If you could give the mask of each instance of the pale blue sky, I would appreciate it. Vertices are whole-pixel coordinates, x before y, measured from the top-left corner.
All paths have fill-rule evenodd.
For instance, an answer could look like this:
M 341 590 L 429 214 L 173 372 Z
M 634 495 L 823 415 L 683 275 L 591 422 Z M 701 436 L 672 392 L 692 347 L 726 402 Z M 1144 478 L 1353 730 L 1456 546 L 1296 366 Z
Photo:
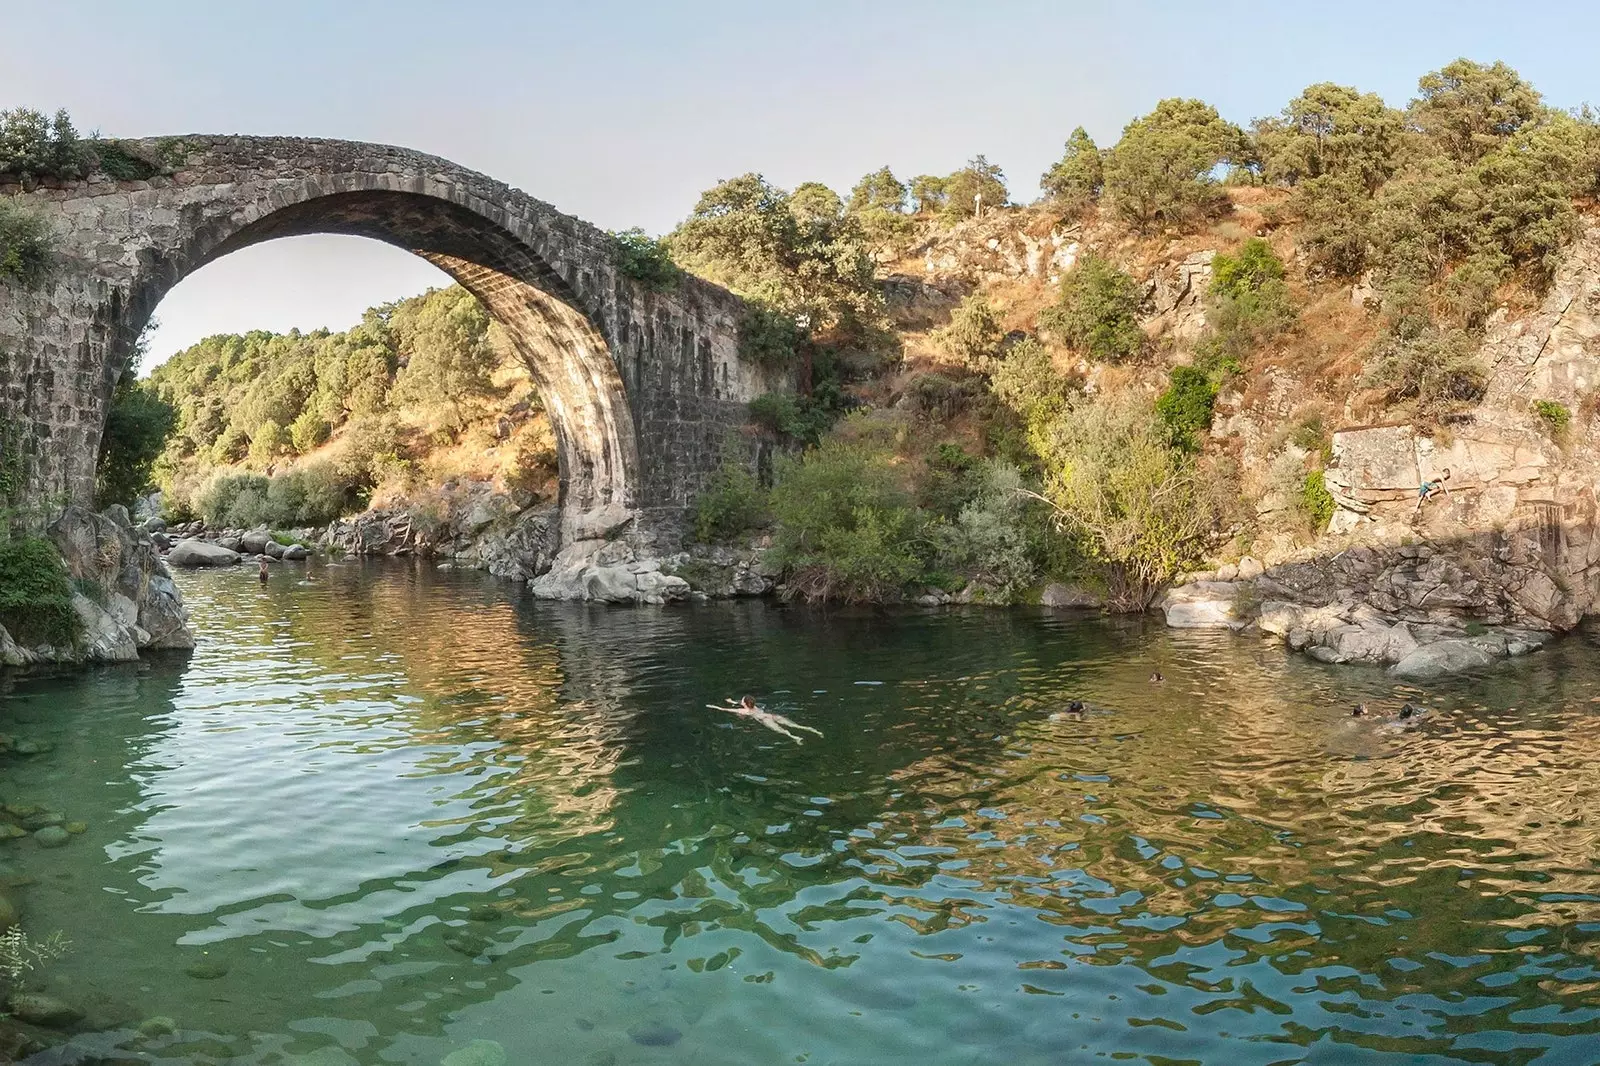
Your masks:
M 900 175 L 950 171 L 980 151 L 1004 168 L 1016 196 L 1027 200 L 1073 126 L 1083 124 L 1102 145 L 1163 96 L 1198 96 L 1240 123 L 1277 110 L 1306 84 L 1333 79 L 1405 104 L 1421 74 L 1459 56 L 1511 62 L 1560 107 L 1592 100 L 1600 5 L 1577 3 L 1382 2 L 1280 3 L 1210 0 L 1122 2 L 823 0 L 777 4 L 727 0 L 427 3 L 420 0 L 279 0 L 269 5 L 169 0 L 9 4 L 0 41 L 0 106 L 67 107 L 83 129 L 123 136 L 209 132 L 314 135 L 396 143 L 438 154 L 502 180 L 606 228 L 669 229 L 716 180 L 755 169 L 783 186 L 819 179 L 843 191 L 863 173 L 887 163 Z M 349 325 L 366 306 L 442 283 L 444 277 L 403 252 L 351 237 L 278 241 L 226 257 L 179 285 L 159 309 L 158 358 L 213 331 Z

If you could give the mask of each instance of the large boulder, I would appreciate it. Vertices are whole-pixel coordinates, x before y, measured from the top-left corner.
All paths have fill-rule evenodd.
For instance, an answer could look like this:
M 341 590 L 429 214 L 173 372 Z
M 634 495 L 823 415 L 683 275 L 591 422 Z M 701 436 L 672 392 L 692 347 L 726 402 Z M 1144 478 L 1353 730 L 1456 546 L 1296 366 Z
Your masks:
M 1231 582 L 1202 580 L 1172 588 L 1163 597 L 1160 604 L 1168 626 L 1174 628 L 1217 628 L 1240 629 L 1245 622 L 1236 616 L 1236 604 L 1239 598 L 1239 586 Z
M 1390 671 L 1394 676 L 1414 680 L 1428 680 L 1443 676 L 1486 667 L 1496 661 L 1496 657 L 1479 643 L 1469 639 L 1445 639 L 1418 647 L 1395 664 Z
M 187 568 L 199 568 L 222 567 L 236 565 L 241 561 L 240 553 L 218 544 L 212 544 L 196 540 L 182 540 L 173 546 L 167 558 L 169 565 Z
M 254 530 L 244 533 L 240 539 L 243 551 L 253 554 L 262 554 L 268 552 L 269 545 L 276 543 L 269 532 L 263 529 L 261 530 Z

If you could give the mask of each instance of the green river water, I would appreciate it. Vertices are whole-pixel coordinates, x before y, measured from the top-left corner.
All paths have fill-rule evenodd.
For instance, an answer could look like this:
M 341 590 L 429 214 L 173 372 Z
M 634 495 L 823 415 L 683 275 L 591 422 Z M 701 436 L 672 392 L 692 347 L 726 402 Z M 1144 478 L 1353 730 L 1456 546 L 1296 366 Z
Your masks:
M 265 588 L 245 571 L 180 576 L 201 644 L 192 655 L 67 678 L 14 680 L 0 694 L 0 732 L 52 745 L 44 755 L 0 757 L 0 800 L 50 809 L 89 827 L 61 848 L 0 842 L 0 881 L 34 936 L 63 929 L 73 950 L 34 975 L 33 987 L 88 1012 L 71 1041 L 35 1061 L 269 1064 L 879 1064 L 1600 1062 L 1600 671 L 1585 634 L 1475 680 L 1407 689 L 1374 670 L 1321 666 L 1251 637 L 1169 632 L 1148 621 L 981 610 L 818 613 L 757 602 L 635 609 L 541 604 L 482 574 L 346 562 L 279 569 Z M 704 705 L 746 693 L 826 735 L 800 744 Z M 1355 699 L 1394 709 L 1407 698 L 1430 708 L 1413 729 L 1348 717 Z

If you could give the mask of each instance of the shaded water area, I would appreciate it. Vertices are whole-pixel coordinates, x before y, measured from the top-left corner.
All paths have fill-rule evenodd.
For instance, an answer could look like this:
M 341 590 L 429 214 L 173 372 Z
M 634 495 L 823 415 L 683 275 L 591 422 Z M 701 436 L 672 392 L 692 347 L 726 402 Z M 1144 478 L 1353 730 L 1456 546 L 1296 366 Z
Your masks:
M 38 987 L 90 1013 L 71 1046 L 161 1063 L 572 1063 L 1053 1064 L 1117 1059 L 1161 1063 L 1600 1062 L 1600 665 L 1584 635 L 1476 680 L 1404 689 L 1378 672 L 1323 666 L 1248 637 L 1169 632 L 1147 622 L 999 611 L 822 614 L 756 602 L 642 610 L 539 604 L 480 574 L 348 562 L 279 571 L 264 589 L 243 572 L 181 578 L 202 642 L 192 657 L 15 685 L 0 698 L 0 732 L 53 743 L 48 754 L 0 761 L 0 796 L 89 823 L 63 848 L 0 842 L 0 873 L 34 934 L 64 929 L 75 949 L 39 973 Z M 801 745 L 703 705 L 745 693 L 827 735 Z M 1394 708 L 1405 698 L 1430 708 L 1415 728 L 1349 719 L 1353 700 Z

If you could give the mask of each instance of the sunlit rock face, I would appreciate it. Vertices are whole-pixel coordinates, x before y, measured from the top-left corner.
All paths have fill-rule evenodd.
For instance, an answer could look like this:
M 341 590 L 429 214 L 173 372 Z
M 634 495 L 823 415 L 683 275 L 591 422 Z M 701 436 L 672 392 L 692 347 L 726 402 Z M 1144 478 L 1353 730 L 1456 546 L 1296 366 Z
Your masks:
M 559 439 L 562 551 L 585 541 L 623 542 L 641 559 L 676 547 L 686 508 L 729 446 L 739 448 L 747 401 L 788 385 L 738 358 L 739 299 L 716 286 L 685 276 L 667 290 L 654 290 L 617 272 L 607 234 L 506 185 L 437 158 L 399 148 L 351 142 L 286 138 L 190 136 L 119 143 L 163 173 L 148 180 L 115 181 L 106 176 L 28 191 L 6 188 L 48 221 L 54 238 L 55 266 L 43 286 L 29 292 L 0 286 L 0 417 L 23 427 L 29 502 L 91 502 L 95 462 L 111 392 L 139 333 L 164 295 L 191 271 L 230 252 L 273 238 L 318 233 L 355 234 L 402 247 L 434 263 L 479 297 L 513 340 L 538 385 Z

